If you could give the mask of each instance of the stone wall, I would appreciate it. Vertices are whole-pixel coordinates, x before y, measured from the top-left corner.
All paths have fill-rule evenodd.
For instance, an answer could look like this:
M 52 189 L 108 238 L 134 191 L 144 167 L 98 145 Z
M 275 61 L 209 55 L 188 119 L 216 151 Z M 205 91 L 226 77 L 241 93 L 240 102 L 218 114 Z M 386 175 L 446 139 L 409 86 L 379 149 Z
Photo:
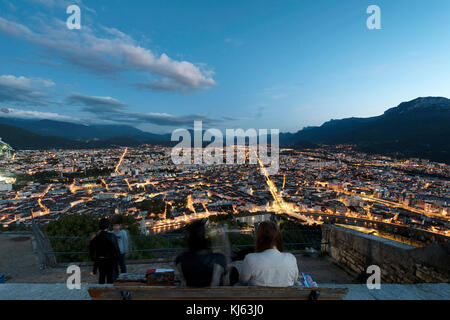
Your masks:
M 365 279 L 368 275 L 366 272 L 367 267 L 371 265 L 378 265 L 381 270 L 381 280 L 385 283 L 434 283 L 449 282 L 450 276 L 450 243 L 435 244 L 425 247 L 415 247 L 391 240 L 367 234 L 354 230 L 334 225 L 328 225 L 324 224 L 322 227 L 322 243 L 327 243 L 322 245 L 322 251 L 326 252 L 333 258 L 343 267 L 352 273 Z

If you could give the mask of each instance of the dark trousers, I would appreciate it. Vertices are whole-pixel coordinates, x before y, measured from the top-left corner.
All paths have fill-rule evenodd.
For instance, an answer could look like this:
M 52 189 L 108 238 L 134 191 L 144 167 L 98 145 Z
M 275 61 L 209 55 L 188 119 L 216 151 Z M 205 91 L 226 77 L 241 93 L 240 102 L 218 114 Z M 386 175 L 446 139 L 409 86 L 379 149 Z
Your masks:
M 114 281 L 114 265 L 116 264 L 115 260 L 111 259 L 100 259 L 98 262 L 99 280 L 98 284 L 105 284 L 105 279 L 107 284 L 112 284 Z
M 115 267 L 115 272 L 117 276 L 120 274 L 121 273 L 127 273 L 127 269 L 125 261 L 125 254 L 120 254 L 119 259 L 116 264 Z M 119 266 L 120 268 L 120 273 L 119 272 Z

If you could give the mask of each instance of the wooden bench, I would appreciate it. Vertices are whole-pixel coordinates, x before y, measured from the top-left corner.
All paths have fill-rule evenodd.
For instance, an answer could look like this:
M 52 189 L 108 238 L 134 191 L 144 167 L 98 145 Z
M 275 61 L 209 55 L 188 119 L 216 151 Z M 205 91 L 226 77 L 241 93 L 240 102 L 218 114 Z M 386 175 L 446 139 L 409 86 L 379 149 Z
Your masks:
M 190 288 L 174 286 L 169 287 L 143 286 L 138 285 L 128 286 L 116 285 L 112 287 L 92 287 L 88 289 L 90 295 L 93 300 L 318 300 L 342 300 L 348 291 L 348 288 L 280 288 L 258 287 L 219 287 L 197 288 Z

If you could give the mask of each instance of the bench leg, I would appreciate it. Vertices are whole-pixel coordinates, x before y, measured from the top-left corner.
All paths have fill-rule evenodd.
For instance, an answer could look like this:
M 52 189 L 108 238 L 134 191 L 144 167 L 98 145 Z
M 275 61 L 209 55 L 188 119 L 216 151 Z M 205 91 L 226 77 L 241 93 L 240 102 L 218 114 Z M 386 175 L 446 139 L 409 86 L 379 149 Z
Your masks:
M 311 290 L 311 291 L 308 297 L 308 300 L 318 300 L 318 299 L 320 295 L 320 290 Z
M 132 300 L 131 293 L 129 291 L 123 290 L 124 291 L 120 291 L 122 299 L 123 300 Z

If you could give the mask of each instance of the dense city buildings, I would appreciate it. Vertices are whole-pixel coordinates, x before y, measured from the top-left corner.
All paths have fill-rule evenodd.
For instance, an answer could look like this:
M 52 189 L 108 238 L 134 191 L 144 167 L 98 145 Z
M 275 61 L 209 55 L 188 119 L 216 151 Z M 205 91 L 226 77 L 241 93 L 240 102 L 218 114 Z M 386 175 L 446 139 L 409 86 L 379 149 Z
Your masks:
M 351 146 L 342 145 L 305 151 L 286 149 L 280 150 L 280 168 L 277 175 L 266 175 L 263 164 L 254 164 L 188 165 L 173 165 L 170 148 L 157 146 L 144 146 L 133 148 L 82 150 L 20 151 L 0 160 L 0 221 L 4 228 L 15 225 L 30 225 L 33 218 L 42 224 L 62 216 L 78 213 L 100 215 L 129 214 L 140 220 L 144 216 L 147 233 L 158 233 L 176 229 L 194 219 L 232 212 L 237 218 L 249 224 L 271 218 L 273 214 L 282 214 L 307 224 L 320 224 L 325 221 L 378 229 L 383 225 L 421 231 L 431 236 L 431 240 L 445 239 L 450 236 L 450 171 L 448 165 L 417 159 L 397 159 L 360 153 L 352 150 Z M 141 204 L 157 199 L 163 206 L 163 210 L 154 210 Z

